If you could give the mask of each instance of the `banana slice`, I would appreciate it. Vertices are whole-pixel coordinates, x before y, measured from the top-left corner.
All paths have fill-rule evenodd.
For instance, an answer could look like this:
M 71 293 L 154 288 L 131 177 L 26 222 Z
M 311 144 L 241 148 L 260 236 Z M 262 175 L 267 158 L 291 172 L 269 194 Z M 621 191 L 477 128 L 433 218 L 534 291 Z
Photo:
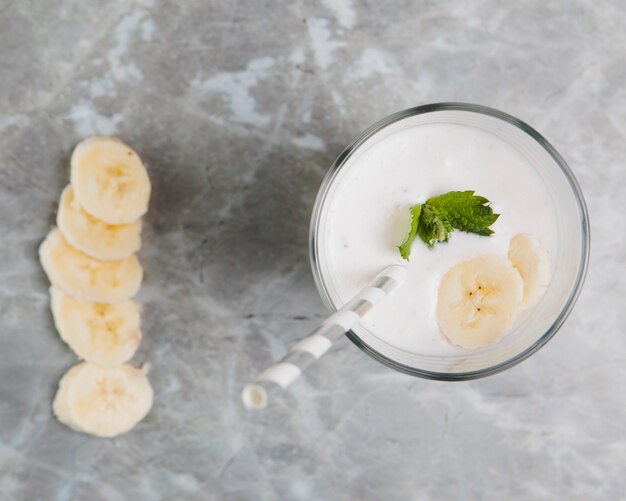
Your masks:
M 48 235 L 39 248 L 39 256 L 43 267 L 51 283 L 65 292 L 79 300 L 104 303 L 115 303 L 127 300 L 135 296 L 141 284 L 143 273 L 142 269 L 137 258 L 133 255 L 123 260 L 113 261 L 99 261 L 81 252 L 68 244 L 59 230 L 55 228 Z
M 519 273 L 506 258 L 495 255 L 485 255 L 456 265 L 442 277 L 438 292 L 437 317 L 440 327 L 451 343 L 466 348 L 472 348 L 498 341 L 512 323 L 518 311 L 523 294 L 523 282 Z
M 129 301 L 113 304 L 82 302 L 75 300 L 57 288 L 50 287 L 51 307 L 56 327 L 62 339 L 66 342 L 79 358 L 104 366 L 113 366 L 120 365 L 130 360 L 134 355 L 140 343 L 141 338 L 139 306 L 134 302 Z
M 101 260 L 118 260 L 126 258 L 140 249 L 141 243 L 141 232 L 142 224 L 140 220 L 127 225 L 112 225 L 95 218 L 83 210 L 70 185 L 65 188 L 61 196 L 57 218 L 57 224 L 63 235 L 70 244 L 79 250 L 91 256 Z
M 75 430 L 101 437 L 112 437 L 129 431 L 146 416 L 153 404 L 153 391 L 144 371 L 127 364 L 115 367 L 103 367 L 87 362 L 83 362 L 71 368 L 62 378 L 53 405 L 53 410 L 59 421 Z
M 541 247 L 538 238 L 524 233 L 521 233 L 514 236 L 511 240 L 509 248 L 508 256 L 514 267 L 519 271 L 524 283 L 524 293 L 521 305 L 522 309 L 527 309 L 535 305 L 544 294 L 550 282 L 551 276 L 551 265 L 549 252 Z
M 77 198 L 86 212 L 103 221 L 114 225 L 129 224 L 137 220 L 146 213 L 150 196 L 151 186 L 147 172 L 138 154 L 118 139 L 107 137 L 93 137 L 82 141 L 74 149 L 71 158 L 71 182 Z

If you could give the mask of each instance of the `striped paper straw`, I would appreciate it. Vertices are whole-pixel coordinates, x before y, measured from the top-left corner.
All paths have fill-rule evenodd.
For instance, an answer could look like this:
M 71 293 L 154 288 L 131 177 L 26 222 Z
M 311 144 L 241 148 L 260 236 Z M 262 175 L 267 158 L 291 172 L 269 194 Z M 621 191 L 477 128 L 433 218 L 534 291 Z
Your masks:
M 242 399 L 246 408 L 250 410 L 257 410 L 265 408 L 270 397 L 274 396 L 291 384 L 311 364 L 325 354 L 336 340 L 340 338 L 349 330 L 382 299 L 386 296 L 404 281 L 406 274 L 406 267 L 399 265 L 393 265 L 386 268 L 375 278 L 371 284 L 360 292 L 340 309 L 328 318 L 309 335 L 298 342 L 284 358 L 261 373 L 253 383 L 247 385 L 242 392 Z

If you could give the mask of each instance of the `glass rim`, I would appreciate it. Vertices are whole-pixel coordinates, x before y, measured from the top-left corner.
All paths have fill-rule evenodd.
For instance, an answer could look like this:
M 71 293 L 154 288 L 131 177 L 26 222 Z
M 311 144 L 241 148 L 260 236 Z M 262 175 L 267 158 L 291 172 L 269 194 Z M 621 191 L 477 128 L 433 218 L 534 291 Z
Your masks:
M 440 372 L 421 369 L 406 365 L 389 358 L 370 346 L 351 330 L 345 334 L 360 349 L 374 359 L 390 368 L 406 374 L 432 380 L 451 381 L 461 381 L 481 378 L 498 373 L 516 365 L 532 355 L 547 343 L 561 327 L 571 312 L 581 291 L 588 268 L 590 247 L 590 232 L 588 212 L 582 191 L 572 171 L 564 159 L 545 137 L 528 124 L 511 115 L 490 107 L 462 102 L 442 102 L 423 105 L 403 110 L 390 115 L 376 122 L 361 133 L 341 152 L 326 174 L 321 184 L 315 200 L 309 230 L 309 257 L 317 290 L 326 306 L 332 311 L 336 310 L 322 276 L 318 259 L 317 244 L 317 235 L 320 223 L 321 211 L 332 183 L 338 173 L 352 155 L 364 142 L 383 129 L 396 122 L 412 116 L 441 111 L 461 111 L 482 114 L 508 122 L 530 136 L 549 154 L 565 176 L 574 195 L 580 215 L 581 243 L 581 254 L 576 279 L 565 304 L 554 321 L 542 336 L 529 347 L 505 361 L 479 370 L 455 373 Z

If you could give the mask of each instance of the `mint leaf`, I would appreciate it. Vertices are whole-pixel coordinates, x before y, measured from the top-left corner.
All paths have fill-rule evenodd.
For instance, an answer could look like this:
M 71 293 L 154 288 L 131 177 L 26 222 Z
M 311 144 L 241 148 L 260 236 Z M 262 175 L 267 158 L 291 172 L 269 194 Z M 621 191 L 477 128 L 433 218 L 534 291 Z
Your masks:
M 432 249 L 437 242 L 448 241 L 449 233 L 454 229 L 444 213 L 437 208 L 427 203 L 422 206 L 422 208 L 418 233 L 421 239 Z
M 410 210 L 412 217 L 411 224 L 411 228 L 408 234 L 402 244 L 398 247 L 401 255 L 403 259 L 408 260 L 410 253 L 410 249 L 411 245 L 417 234 L 420 215 L 421 213 L 422 205 L 414 205 Z
M 410 209 L 412 217 L 411 228 L 403 243 L 398 247 L 402 258 L 408 261 L 412 244 L 418 234 L 422 241 L 432 248 L 439 242 L 448 242 L 449 234 L 455 229 L 487 236 L 494 232 L 489 228 L 498 218 L 500 214 L 495 214 L 489 205 L 490 201 L 483 197 L 474 195 L 474 191 L 453 191 L 442 195 L 428 199 L 424 204 L 415 205 Z
M 489 228 L 498 218 L 500 214 L 495 214 L 489 204 L 489 200 L 483 197 L 474 195 L 474 191 L 453 191 L 437 197 L 430 198 L 426 203 L 436 208 L 446 216 L 453 228 L 463 231 L 477 234 L 487 236 L 494 232 Z

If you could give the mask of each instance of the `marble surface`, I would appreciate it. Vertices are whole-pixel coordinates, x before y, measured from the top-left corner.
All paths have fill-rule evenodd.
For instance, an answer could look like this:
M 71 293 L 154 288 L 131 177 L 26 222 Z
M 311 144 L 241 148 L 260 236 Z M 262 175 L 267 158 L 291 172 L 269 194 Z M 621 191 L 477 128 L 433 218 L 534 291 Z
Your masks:
M 4 500 L 68 500 L 173 499 L 280 500 L 619 499 L 626 493 L 626 309 L 624 197 L 626 193 L 625 3 L 619 0 L 434 2 L 345 0 L 301 1 L 84 1 L 0 2 L 0 441 L 0 497 Z M 246 414 L 238 397 L 243 385 L 326 315 L 310 273 L 307 251 L 308 222 L 316 190 L 333 159 L 356 133 L 384 115 L 410 106 L 445 100 L 469 101 L 496 107 L 520 117 L 542 131 L 567 158 L 586 195 L 592 224 L 592 254 L 587 283 L 575 311 L 555 339 L 531 359 L 506 372 L 484 380 L 450 384 L 426 381 L 398 374 L 374 362 L 344 340 L 266 413 Z M 58 379 L 76 361 L 53 330 L 46 281 L 35 252 L 53 221 L 59 192 L 68 181 L 68 157 L 75 142 L 93 133 L 120 135 L 138 150 L 149 164 L 154 190 L 141 256 L 147 275 L 140 297 L 144 307 L 145 338 L 135 362 L 151 361 L 156 400 L 151 414 L 131 434 L 104 441 L 72 432 L 55 421 L 50 408 Z

